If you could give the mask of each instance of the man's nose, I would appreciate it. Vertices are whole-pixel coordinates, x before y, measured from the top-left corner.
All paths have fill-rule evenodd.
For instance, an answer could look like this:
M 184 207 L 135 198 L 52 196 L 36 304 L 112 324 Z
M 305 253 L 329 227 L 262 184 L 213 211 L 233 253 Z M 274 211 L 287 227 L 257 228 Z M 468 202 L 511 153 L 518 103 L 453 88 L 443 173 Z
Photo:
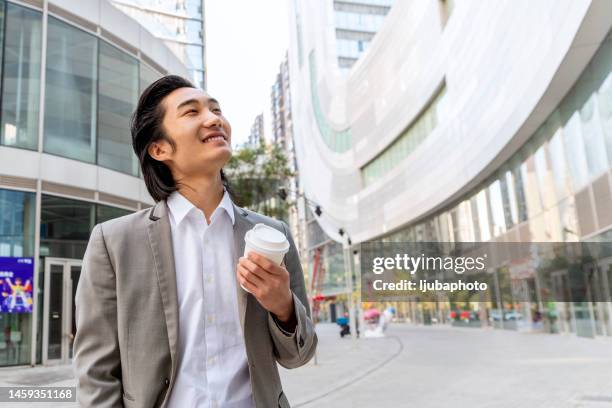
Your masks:
M 204 116 L 204 119 L 203 126 L 207 127 L 211 127 L 216 126 L 221 127 L 223 123 L 223 121 L 220 116 L 219 116 L 215 114 L 211 111 L 210 110 L 206 110 L 206 112 Z

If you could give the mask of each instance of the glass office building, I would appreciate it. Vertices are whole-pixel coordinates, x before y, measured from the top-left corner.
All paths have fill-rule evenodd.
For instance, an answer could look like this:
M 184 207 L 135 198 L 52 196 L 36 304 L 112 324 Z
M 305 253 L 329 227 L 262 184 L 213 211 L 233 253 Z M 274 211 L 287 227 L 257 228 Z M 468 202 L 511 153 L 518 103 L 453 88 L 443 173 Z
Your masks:
M 204 89 L 206 88 L 204 12 L 204 0 L 111 0 L 114 5 L 132 17 L 143 25 L 156 37 L 163 40 L 175 54 L 189 69 L 193 82 Z
M 48 1 L 38 6 L 0 0 L 0 93 L 0 294 L 0 366 L 65 362 L 72 357 L 73 300 L 89 235 L 95 224 L 151 206 L 154 202 L 146 192 L 131 145 L 129 122 L 140 92 L 157 78 L 169 72 L 187 76 L 187 69 L 162 42 L 104 0 L 74 4 L 74 8 L 66 9 L 63 1 Z
M 537 4 L 524 0 L 503 4 L 433 0 L 420 2 L 396 2 L 363 57 L 345 79 L 336 77 L 332 68 L 336 63 L 327 39 L 316 34 L 324 29 L 326 12 L 294 2 L 289 64 L 292 81 L 292 98 L 293 122 L 301 185 L 307 196 L 321 205 L 325 216 L 315 218 L 319 228 L 336 242 L 344 241 L 337 232 L 341 227 L 355 243 L 377 240 L 389 242 L 612 242 L 612 132 L 610 116 L 612 69 L 612 10 L 602 2 L 545 1 Z M 537 329 L 530 319 L 553 310 L 557 317 L 555 325 L 543 326 L 553 332 L 567 332 L 589 337 L 612 336 L 612 259 L 603 257 L 581 275 L 590 299 L 579 306 L 568 297 L 554 305 L 542 305 L 533 274 L 516 278 L 532 297 L 518 306 L 507 292 L 501 295 L 516 328 Z M 485 309 L 477 326 L 495 324 L 498 306 L 472 298 L 467 307 Z M 559 283 L 568 282 L 567 270 L 557 272 Z M 438 322 L 448 319 L 447 311 L 438 311 Z
M 361 56 L 369 46 L 375 35 L 382 25 L 385 17 L 393 4 L 393 0 L 333 0 L 337 59 L 339 70 L 346 75 L 353 65 Z

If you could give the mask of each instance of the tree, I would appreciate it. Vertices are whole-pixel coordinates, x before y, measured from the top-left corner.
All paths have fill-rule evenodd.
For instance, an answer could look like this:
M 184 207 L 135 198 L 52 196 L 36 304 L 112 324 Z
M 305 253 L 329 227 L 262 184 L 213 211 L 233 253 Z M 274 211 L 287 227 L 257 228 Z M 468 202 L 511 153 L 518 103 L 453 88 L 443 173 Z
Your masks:
M 293 174 L 288 166 L 288 160 L 281 148 L 276 145 L 266 145 L 262 143 L 257 147 L 245 146 L 236 151 L 224 169 L 229 179 L 230 187 L 233 192 L 233 200 L 238 205 L 274 218 L 286 220 L 289 204 L 285 201 L 278 198 L 277 193 L 279 188 L 288 184 L 288 180 Z

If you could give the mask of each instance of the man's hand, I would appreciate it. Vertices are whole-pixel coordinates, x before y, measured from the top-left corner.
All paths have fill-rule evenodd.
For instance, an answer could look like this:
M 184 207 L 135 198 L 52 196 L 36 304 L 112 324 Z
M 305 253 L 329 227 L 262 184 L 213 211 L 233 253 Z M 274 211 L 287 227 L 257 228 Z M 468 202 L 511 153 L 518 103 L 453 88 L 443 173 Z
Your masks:
M 259 302 L 265 309 L 274 314 L 279 321 L 294 327 L 290 322 L 294 320 L 294 308 L 293 297 L 290 287 L 289 273 L 284 266 L 277 265 L 263 256 L 251 251 L 248 253 L 248 257 L 240 257 L 237 269 L 237 277 L 240 284 L 249 292 L 254 295 Z

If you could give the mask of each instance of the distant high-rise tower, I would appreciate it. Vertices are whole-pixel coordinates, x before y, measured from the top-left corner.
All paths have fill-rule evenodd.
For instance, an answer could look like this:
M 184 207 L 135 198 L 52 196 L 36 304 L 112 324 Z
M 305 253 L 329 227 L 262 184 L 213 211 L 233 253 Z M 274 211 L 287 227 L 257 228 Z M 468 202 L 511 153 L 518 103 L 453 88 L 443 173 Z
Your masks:
M 206 84 L 205 32 L 204 27 L 204 0 L 110 0 L 114 5 L 144 26 L 155 36 L 163 40 L 182 62 L 189 68 L 192 78 L 196 85 L 205 88 Z
M 380 28 L 386 16 L 390 10 L 394 0 L 333 0 L 334 12 L 336 45 L 338 62 L 338 66 L 342 72 L 346 73 L 366 50 L 373 38 Z
M 271 90 L 271 103 L 272 123 L 273 143 L 280 145 L 285 150 L 291 150 L 292 141 L 291 108 L 291 98 L 289 78 L 289 70 L 287 53 L 279 68 L 279 72 L 277 73 L 276 80 Z
M 276 78 L 276 80 L 271 90 L 271 103 L 272 123 L 273 143 L 281 148 L 287 158 L 288 167 L 292 174 L 286 181 L 287 200 L 291 203 L 297 203 L 301 195 L 296 157 L 294 146 L 290 82 L 288 55 L 286 52 L 284 59 L 281 63 Z M 304 230 L 303 219 L 305 215 L 301 215 L 297 205 L 289 207 L 289 223 L 298 249 L 303 250 L 304 234 Z
M 247 144 L 251 147 L 257 147 L 260 143 L 264 142 L 264 126 L 263 113 L 256 116 L 252 125 L 250 134 L 248 138 Z

